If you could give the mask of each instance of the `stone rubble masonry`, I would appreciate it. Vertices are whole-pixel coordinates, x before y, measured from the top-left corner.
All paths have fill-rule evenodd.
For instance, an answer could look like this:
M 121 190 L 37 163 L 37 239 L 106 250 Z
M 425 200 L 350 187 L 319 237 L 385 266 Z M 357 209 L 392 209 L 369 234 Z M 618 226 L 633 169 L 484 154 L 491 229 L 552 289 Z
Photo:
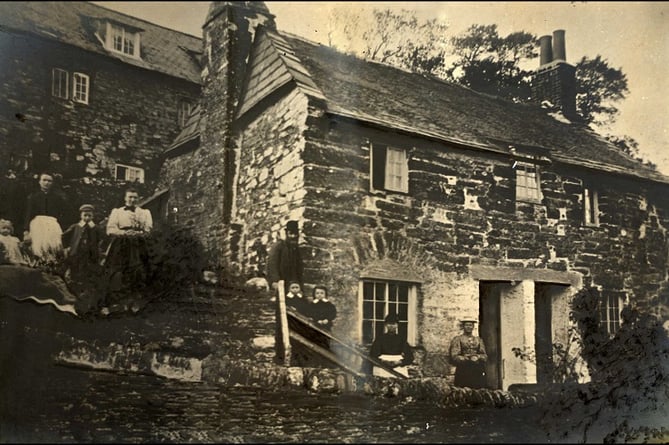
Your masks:
M 200 85 L 188 81 L 131 66 L 120 61 L 49 40 L 1 31 L 0 38 L 3 66 L 0 72 L 0 108 L 4 117 L 0 122 L 0 165 L 12 168 L 18 176 L 24 174 L 17 161 L 26 157 L 30 160 L 29 175 L 46 168 L 62 175 L 65 182 L 78 189 L 75 194 L 93 194 L 84 190 L 114 182 L 120 191 L 126 184 L 114 181 L 114 167 L 116 162 L 145 169 L 147 196 L 154 190 L 160 168 L 162 152 L 179 132 L 177 117 L 179 101 L 186 100 L 195 104 L 200 93 Z M 71 101 L 72 72 L 80 72 L 89 76 L 89 100 L 87 105 Z M 70 99 L 63 99 L 52 96 L 52 68 L 65 69 L 69 74 Z M 115 193 L 109 207 L 119 204 L 119 198 Z M 18 112 L 24 116 L 23 121 L 14 117 Z

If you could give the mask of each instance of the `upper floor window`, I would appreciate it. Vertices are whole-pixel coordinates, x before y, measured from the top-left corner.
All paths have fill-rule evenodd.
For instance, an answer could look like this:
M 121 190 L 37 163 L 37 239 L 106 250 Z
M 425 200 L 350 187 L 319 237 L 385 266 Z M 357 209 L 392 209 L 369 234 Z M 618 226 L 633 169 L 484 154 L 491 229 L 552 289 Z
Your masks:
M 517 162 L 515 167 L 516 175 L 516 200 L 535 203 L 540 203 L 542 199 L 540 184 L 539 170 L 537 166 L 532 164 Z
M 360 284 L 360 296 L 362 304 L 362 322 L 361 331 L 362 342 L 366 344 L 372 343 L 375 337 L 383 333 L 385 316 L 390 312 L 395 312 L 399 319 L 399 334 L 405 338 L 410 345 L 415 346 L 416 342 L 416 307 L 417 285 L 412 283 L 371 279 L 363 279 Z
M 599 226 L 599 219 L 598 192 L 594 189 L 589 186 L 585 186 L 583 190 L 584 224 L 590 226 Z
M 621 312 L 624 302 L 623 296 L 619 293 L 613 292 L 602 292 L 600 296 L 599 305 L 599 313 L 600 325 L 612 336 L 619 328 L 621 324 Z
M 107 49 L 133 57 L 138 58 L 140 57 L 140 33 L 131 31 L 119 25 L 107 23 L 105 45 Z
M 178 115 L 177 113 L 179 127 L 181 128 L 185 127 L 193 107 L 191 102 L 184 100 L 180 100 L 178 106 Z
M 371 186 L 372 190 L 386 190 L 408 193 L 408 160 L 407 153 L 405 149 L 386 146 L 378 144 L 373 144 L 371 151 Z
M 73 75 L 73 92 L 72 97 L 75 102 L 79 102 L 81 103 L 88 104 L 89 90 L 89 76 L 84 74 L 75 72 Z
M 71 76 L 68 71 L 58 68 L 52 68 L 52 96 L 64 99 L 72 98 L 73 101 L 85 104 L 88 104 L 89 98 L 89 87 L 90 83 L 88 75 L 78 72 L 73 72 Z M 70 85 L 72 86 L 70 91 Z
M 52 96 L 64 99 L 69 99 L 69 74 L 67 71 L 57 68 L 52 68 Z
M 121 164 L 117 163 L 115 167 L 115 179 L 124 181 L 144 183 L 144 169 L 137 167 Z

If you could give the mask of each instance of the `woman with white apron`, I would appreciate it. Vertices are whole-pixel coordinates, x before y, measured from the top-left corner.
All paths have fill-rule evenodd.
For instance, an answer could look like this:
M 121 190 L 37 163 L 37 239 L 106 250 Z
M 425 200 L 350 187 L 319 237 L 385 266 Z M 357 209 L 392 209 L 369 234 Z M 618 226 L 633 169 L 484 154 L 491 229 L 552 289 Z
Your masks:
M 27 201 L 24 236 L 24 240 L 29 240 L 32 252 L 38 261 L 48 264 L 53 264 L 63 256 L 62 235 L 61 223 L 65 210 L 65 199 L 53 190 L 53 176 L 48 173 L 41 173 L 39 177 L 40 190 L 29 195 Z

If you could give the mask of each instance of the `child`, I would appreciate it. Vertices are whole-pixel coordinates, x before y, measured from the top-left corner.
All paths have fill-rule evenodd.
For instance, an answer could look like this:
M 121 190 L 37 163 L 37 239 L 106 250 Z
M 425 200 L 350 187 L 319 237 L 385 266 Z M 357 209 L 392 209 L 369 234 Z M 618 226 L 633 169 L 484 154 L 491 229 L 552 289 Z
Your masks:
M 13 235 L 13 226 L 11 222 L 0 218 L 0 249 L 4 255 L 0 255 L 0 263 L 8 264 L 27 265 L 27 261 L 21 249 L 21 243 L 19 239 Z
M 301 313 L 305 312 L 304 311 L 305 299 L 303 296 L 300 283 L 293 281 L 289 283 L 288 291 L 286 295 L 286 306 L 294 309 Z
M 311 317 L 318 325 L 327 330 L 331 329 L 333 321 L 336 317 L 337 313 L 336 308 L 333 303 L 328 300 L 327 292 L 327 288 L 323 286 L 315 286 L 313 290 L 313 300 L 309 306 L 308 312 Z
M 99 273 L 98 267 L 100 258 L 99 249 L 101 238 L 100 230 L 93 221 L 94 211 L 94 207 L 89 204 L 84 204 L 79 208 L 80 214 L 80 221 L 70 226 L 62 235 L 63 245 L 66 249 L 68 272 L 70 280 L 74 283 L 78 285 L 91 282 L 91 278 L 96 278 Z

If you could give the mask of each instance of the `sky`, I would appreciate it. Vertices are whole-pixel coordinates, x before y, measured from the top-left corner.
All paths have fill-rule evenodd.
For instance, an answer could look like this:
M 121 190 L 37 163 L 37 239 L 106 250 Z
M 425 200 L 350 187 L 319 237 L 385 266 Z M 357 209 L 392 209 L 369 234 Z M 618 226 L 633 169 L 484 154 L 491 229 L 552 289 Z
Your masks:
M 448 35 L 457 35 L 473 24 L 497 24 L 501 36 L 517 31 L 526 31 L 538 36 L 551 34 L 556 28 L 565 30 L 567 62 L 575 64 L 584 56 L 592 58 L 600 54 L 612 67 L 620 69 L 627 75 L 629 92 L 627 98 L 617 104 L 620 112 L 614 124 L 600 133 L 630 136 L 639 142 L 640 155 L 643 159 L 657 164 L 660 172 L 669 175 L 669 2 L 330 2 L 283 2 L 267 1 L 266 5 L 274 16 L 279 30 L 296 34 L 313 41 L 326 44 L 331 14 L 335 10 L 350 9 L 363 15 L 370 14 L 373 9 L 413 10 L 419 19 L 436 18 L 448 24 Z M 103 2 L 94 3 L 167 27 L 200 37 L 210 2 Z

